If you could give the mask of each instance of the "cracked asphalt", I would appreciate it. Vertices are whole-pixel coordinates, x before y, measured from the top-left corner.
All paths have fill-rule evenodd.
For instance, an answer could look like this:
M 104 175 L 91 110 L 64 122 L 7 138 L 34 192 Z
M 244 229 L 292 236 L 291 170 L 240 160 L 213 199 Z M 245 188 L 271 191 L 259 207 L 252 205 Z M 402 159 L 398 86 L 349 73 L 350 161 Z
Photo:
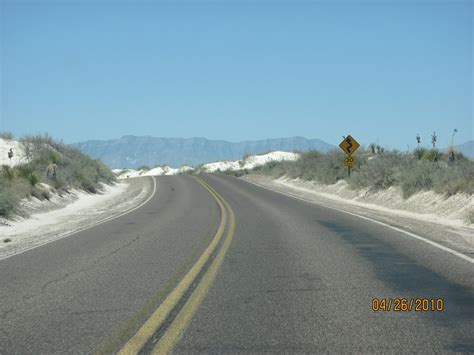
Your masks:
M 117 219 L 9 258 L 0 261 L 0 354 L 45 354 L 92 353 L 101 345 L 107 350 L 117 346 L 115 342 L 109 345 L 108 340 L 126 324 L 130 324 L 130 331 L 135 330 L 146 318 L 188 270 L 205 248 L 214 234 L 220 219 L 220 213 L 215 201 L 203 187 L 187 176 L 159 177 L 157 191 L 153 199 L 141 208 Z M 139 310 L 142 316 L 135 317 Z
M 206 175 L 202 178 L 225 199 L 235 213 L 236 227 L 232 243 L 214 282 L 174 350 L 178 353 L 245 353 L 396 352 L 474 352 L 474 264 L 401 233 L 365 220 L 273 192 L 232 177 Z M 154 198 L 142 208 L 115 220 L 0 262 L 0 318 L 0 354 L 113 353 L 120 348 L 159 305 L 199 257 L 215 233 L 220 219 L 219 207 L 208 192 L 189 176 L 157 177 L 158 191 Z M 441 312 L 372 312 L 371 301 L 375 298 L 444 298 L 445 309 Z

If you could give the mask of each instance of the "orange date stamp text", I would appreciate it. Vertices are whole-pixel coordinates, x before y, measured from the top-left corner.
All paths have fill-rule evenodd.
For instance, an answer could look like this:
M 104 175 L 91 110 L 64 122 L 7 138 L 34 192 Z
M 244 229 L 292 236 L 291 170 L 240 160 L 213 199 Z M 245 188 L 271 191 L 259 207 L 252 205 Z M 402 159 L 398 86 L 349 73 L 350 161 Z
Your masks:
M 371 303 L 372 311 L 377 312 L 391 312 L 389 311 L 398 312 L 442 312 L 444 309 L 444 300 L 441 298 L 383 298 L 373 298 Z

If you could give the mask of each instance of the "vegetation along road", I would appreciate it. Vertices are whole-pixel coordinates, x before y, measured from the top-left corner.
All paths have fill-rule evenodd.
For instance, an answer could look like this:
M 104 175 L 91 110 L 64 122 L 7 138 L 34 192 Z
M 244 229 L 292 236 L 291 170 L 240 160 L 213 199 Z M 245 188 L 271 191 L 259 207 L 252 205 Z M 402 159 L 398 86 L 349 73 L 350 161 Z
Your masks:
M 417 351 L 430 352 L 459 351 L 474 352 L 474 266 L 472 256 L 453 253 L 385 225 L 268 190 L 231 176 L 209 175 L 156 177 L 157 188 L 150 200 L 140 208 L 111 221 L 0 261 L 0 317 L 0 354 L 105 353 L 233 353 L 396 352 Z

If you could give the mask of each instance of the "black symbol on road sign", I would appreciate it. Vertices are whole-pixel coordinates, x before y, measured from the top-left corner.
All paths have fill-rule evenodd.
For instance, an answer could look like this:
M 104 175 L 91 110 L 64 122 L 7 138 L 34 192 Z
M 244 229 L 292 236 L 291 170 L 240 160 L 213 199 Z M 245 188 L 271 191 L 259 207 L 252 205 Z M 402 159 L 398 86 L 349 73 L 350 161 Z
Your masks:
M 352 153 L 351 150 L 353 146 L 352 141 L 349 137 L 346 140 L 347 144 L 348 142 L 347 150 L 350 155 Z

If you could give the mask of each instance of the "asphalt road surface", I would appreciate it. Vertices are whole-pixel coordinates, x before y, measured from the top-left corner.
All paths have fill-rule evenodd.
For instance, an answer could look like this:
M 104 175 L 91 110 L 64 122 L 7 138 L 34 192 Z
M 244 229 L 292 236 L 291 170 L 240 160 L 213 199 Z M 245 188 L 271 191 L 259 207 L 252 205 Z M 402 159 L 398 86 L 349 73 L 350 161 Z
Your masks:
M 474 263 L 382 225 L 273 192 L 232 177 L 209 175 L 197 177 L 184 176 L 156 177 L 158 189 L 152 199 L 142 207 L 117 219 L 0 261 L 0 354 L 134 353 L 271 353 L 372 352 L 474 352 Z

